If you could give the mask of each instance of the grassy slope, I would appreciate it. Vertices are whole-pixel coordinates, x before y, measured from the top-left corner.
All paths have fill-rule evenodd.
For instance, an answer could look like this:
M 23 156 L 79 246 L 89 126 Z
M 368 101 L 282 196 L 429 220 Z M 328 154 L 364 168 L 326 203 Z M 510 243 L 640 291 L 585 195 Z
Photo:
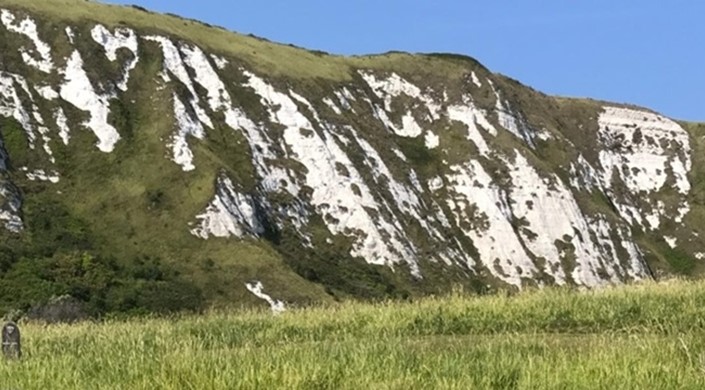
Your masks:
M 215 313 L 206 316 L 135 320 L 128 322 L 113 321 L 47 328 L 38 324 L 22 324 L 25 358 L 19 362 L 0 361 L 0 373 L 5 387 L 29 389 L 38 388 L 165 388 L 493 388 L 498 389 L 519 388 L 621 388 L 703 388 L 705 384 L 705 324 L 702 303 L 705 299 L 705 282 L 672 282 L 665 284 L 650 284 L 580 293 L 561 290 L 534 291 L 517 296 L 470 297 L 459 294 L 412 303 L 367 304 L 351 303 L 328 307 L 289 312 L 277 317 L 265 312 Z
M 311 78 L 341 81 L 350 80 L 351 75 L 349 71 L 351 66 L 379 67 L 383 68 L 393 65 L 409 69 L 425 69 L 429 63 L 414 63 L 406 65 L 410 55 L 402 53 L 396 53 L 380 56 L 345 57 L 310 51 L 288 45 L 274 43 L 260 38 L 233 33 L 222 28 L 210 26 L 201 22 L 164 14 L 149 12 L 130 7 L 111 5 L 82 0 L 47 0 L 31 2 L 20 0 L 0 0 L 0 6 L 23 9 L 52 18 L 59 16 L 60 20 L 73 23 L 98 22 L 114 27 L 123 24 L 142 31 L 153 31 L 187 39 L 213 53 L 236 57 L 243 60 L 263 75 L 297 78 Z M 446 65 L 454 62 L 439 58 L 430 58 L 425 61 Z

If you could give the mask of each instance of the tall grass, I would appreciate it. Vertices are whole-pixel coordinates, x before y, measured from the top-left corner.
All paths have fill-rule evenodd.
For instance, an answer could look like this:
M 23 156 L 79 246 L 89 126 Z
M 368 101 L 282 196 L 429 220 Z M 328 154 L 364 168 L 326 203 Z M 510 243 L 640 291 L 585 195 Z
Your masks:
M 30 323 L 22 323 L 24 359 L 0 362 L 0 389 L 105 389 L 354 388 L 499 388 L 583 388 L 638 389 L 705 388 L 705 282 L 680 282 L 663 285 L 652 284 L 585 292 L 543 290 L 513 296 L 471 297 L 460 294 L 415 302 L 370 304 L 346 303 L 336 306 L 291 311 L 277 317 L 265 312 L 213 312 L 203 316 L 186 316 L 52 326 Z

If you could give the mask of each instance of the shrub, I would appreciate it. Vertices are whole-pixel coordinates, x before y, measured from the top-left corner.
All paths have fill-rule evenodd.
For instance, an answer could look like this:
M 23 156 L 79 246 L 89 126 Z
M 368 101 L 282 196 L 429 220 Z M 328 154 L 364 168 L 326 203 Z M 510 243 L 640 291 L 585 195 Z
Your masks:
M 85 320 L 89 318 L 88 313 L 85 311 L 83 303 L 70 295 L 63 295 L 51 299 L 46 303 L 32 307 L 27 313 L 27 318 L 31 320 L 36 320 L 45 322 L 50 324 L 61 323 L 72 323 Z

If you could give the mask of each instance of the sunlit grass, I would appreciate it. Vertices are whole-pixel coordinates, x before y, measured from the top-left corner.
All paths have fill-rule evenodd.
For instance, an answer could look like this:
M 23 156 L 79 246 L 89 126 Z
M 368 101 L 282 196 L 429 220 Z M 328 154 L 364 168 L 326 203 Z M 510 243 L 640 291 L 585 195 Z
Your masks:
M 47 0 L 37 1 L 15 0 L 0 0 L 0 6 L 29 10 L 35 15 L 42 15 L 52 18 L 59 14 L 63 22 L 82 24 L 88 22 L 104 23 L 110 27 L 126 25 L 145 33 L 150 32 L 164 34 L 194 42 L 206 50 L 228 57 L 234 57 L 245 62 L 262 74 L 305 79 L 309 78 L 339 81 L 350 81 L 352 67 L 383 68 L 393 65 L 399 70 L 413 71 L 434 69 L 440 74 L 457 73 L 458 78 L 462 73 L 463 67 L 448 59 L 428 57 L 411 61 L 408 54 L 400 53 L 390 53 L 383 55 L 352 57 L 346 57 L 308 50 L 291 45 L 272 42 L 261 38 L 232 32 L 223 28 L 172 15 L 148 12 L 127 6 L 106 4 L 97 1 L 75 0 Z
M 354 303 L 292 311 L 276 317 L 267 312 L 212 312 L 203 316 L 187 316 L 56 326 L 22 323 L 24 359 L 0 364 L 1 388 L 92 388 L 159 389 L 258 388 L 557 388 L 703 388 L 705 384 L 705 282 L 679 282 L 667 284 L 651 284 L 586 292 L 547 290 L 511 296 L 472 297 L 461 294 L 415 302 L 370 304 Z

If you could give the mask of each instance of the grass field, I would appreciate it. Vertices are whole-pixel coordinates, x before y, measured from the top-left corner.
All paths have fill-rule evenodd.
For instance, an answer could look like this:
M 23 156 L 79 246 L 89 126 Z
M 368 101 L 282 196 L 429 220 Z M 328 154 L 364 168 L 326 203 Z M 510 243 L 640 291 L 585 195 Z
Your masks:
M 705 389 L 705 282 L 673 282 L 666 284 L 649 284 L 587 292 L 560 290 L 535 291 L 515 296 L 470 297 L 459 294 L 415 302 L 368 304 L 349 303 L 323 308 L 292 310 L 278 317 L 266 312 L 211 313 L 201 316 L 122 320 L 59 326 L 23 323 L 23 360 L 0 362 L 0 389 L 185 389 L 276 388 L 335 389 L 485 388 L 614 389 Z

